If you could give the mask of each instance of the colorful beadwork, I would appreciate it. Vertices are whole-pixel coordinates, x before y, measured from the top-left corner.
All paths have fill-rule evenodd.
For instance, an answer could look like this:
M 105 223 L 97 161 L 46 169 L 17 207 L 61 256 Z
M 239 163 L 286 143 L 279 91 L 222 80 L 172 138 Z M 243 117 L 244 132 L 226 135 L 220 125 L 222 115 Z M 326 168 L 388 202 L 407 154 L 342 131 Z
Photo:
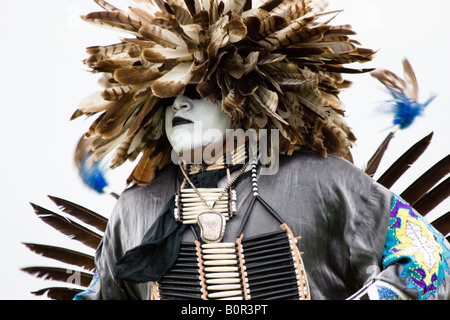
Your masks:
M 450 248 L 446 245 L 444 237 L 440 234 L 430 225 L 424 222 L 423 218 L 407 203 L 401 198 L 395 195 L 393 197 L 385 246 L 383 264 L 386 267 L 394 263 L 402 264 L 403 268 L 399 276 L 401 278 L 408 278 L 407 289 L 412 288 L 418 290 L 418 300 L 427 299 L 430 295 L 434 295 L 438 292 L 439 283 L 444 280 L 444 272 L 449 273 L 449 267 L 446 262 L 450 254 Z
M 99 277 L 97 272 L 95 272 L 93 276 L 92 280 L 88 287 L 83 291 L 82 292 L 77 294 L 73 299 L 74 300 L 85 300 L 83 297 L 84 294 L 90 294 L 94 293 L 92 290 L 95 284 L 99 281 Z
M 385 285 L 382 285 L 376 284 L 375 287 L 377 294 L 377 299 L 380 300 L 405 300 L 397 291 Z

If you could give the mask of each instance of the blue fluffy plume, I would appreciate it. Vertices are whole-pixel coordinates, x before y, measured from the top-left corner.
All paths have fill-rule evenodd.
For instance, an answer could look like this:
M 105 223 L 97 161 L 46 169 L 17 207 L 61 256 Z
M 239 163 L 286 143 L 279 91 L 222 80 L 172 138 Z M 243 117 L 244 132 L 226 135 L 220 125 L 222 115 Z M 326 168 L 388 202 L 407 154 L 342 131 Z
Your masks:
M 404 129 L 410 126 L 418 116 L 422 115 L 425 109 L 434 99 L 437 95 L 434 95 L 428 99 L 425 103 L 420 103 L 412 99 L 408 98 L 402 93 L 398 91 L 391 88 L 387 87 L 394 99 L 388 101 L 391 105 L 391 111 L 394 115 L 393 124 L 401 129 Z
M 99 161 L 98 162 L 94 161 L 90 156 L 89 158 L 89 153 L 86 153 L 83 158 L 79 165 L 79 172 L 83 182 L 90 188 L 96 191 L 101 194 L 105 192 L 105 189 L 108 185 L 105 175 L 106 170 L 105 167 L 106 166 Z

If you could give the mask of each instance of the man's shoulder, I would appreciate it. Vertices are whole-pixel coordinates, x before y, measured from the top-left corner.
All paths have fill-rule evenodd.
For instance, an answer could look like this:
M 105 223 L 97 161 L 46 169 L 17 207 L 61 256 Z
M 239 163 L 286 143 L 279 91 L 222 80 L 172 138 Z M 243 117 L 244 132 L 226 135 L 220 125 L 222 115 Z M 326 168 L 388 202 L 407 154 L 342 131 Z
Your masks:
M 325 174 L 346 174 L 350 173 L 353 175 L 361 176 L 365 178 L 370 177 L 361 170 L 361 169 L 351 162 L 343 158 L 330 154 L 324 157 L 313 151 L 305 150 L 299 150 L 290 155 L 280 155 L 279 164 L 279 173 L 284 174 L 290 174 L 290 172 L 299 170 L 308 171 L 322 172 Z
M 151 201 L 154 199 L 165 198 L 167 194 L 172 194 L 177 182 L 177 174 L 174 166 L 168 165 L 161 170 L 157 172 L 154 180 L 150 184 L 144 185 L 138 185 L 136 184 L 124 190 L 120 196 L 119 201 L 123 206 L 133 206 L 144 201 Z

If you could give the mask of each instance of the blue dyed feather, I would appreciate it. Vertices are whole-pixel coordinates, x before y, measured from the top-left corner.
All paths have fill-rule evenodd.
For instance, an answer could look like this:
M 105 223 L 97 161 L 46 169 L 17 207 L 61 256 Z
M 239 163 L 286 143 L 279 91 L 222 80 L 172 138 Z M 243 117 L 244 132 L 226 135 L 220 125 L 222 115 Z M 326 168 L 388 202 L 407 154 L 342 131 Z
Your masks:
M 422 115 L 425 109 L 434 99 L 437 95 L 433 95 L 429 100 L 424 103 L 420 103 L 412 99 L 408 98 L 402 93 L 389 87 L 387 87 L 394 99 L 386 101 L 392 103 L 392 108 L 391 112 L 395 113 L 393 123 L 401 129 L 404 129 L 408 127 L 413 123 L 417 116 Z
M 83 158 L 79 165 L 79 172 L 83 182 L 90 188 L 101 194 L 104 193 L 105 188 L 108 186 L 108 183 L 105 176 L 106 171 L 105 166 L 102 162 L 98 161 L 98 162 L 93 161 L 90 157 L 90 153 L 86 153 Z

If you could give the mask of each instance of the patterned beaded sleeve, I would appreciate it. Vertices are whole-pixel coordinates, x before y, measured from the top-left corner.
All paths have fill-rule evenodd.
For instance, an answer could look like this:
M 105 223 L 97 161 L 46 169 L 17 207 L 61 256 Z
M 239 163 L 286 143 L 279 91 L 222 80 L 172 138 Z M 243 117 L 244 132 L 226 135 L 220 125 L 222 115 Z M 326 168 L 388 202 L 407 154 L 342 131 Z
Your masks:
M 428 223 L 406 202 L 398 196 L 394 195 L 391 204 L 388 226 L 382 263 L 383 270 L 366 286 L 350 299 L 364 299 L 377 300 L 382 299 L 391 300 L 418 299 L 416 300 L 442 299 L 446 300 L 450 298 L 450 245 L 446 239 Z

